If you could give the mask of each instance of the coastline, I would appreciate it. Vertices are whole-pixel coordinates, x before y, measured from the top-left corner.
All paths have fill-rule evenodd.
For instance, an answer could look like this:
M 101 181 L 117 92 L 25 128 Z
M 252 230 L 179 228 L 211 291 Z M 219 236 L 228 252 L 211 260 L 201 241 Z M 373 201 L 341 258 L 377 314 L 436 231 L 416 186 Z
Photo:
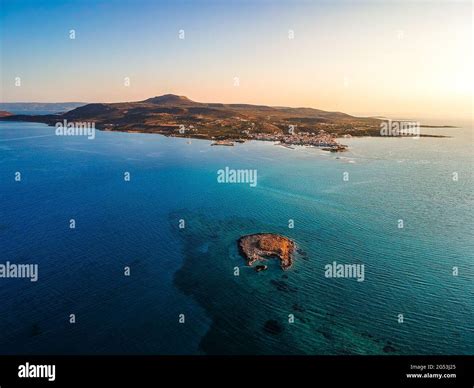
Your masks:
M 161 135 L 167 137 L 200 140 L 207 140 L 211 146 L 229 147 L 253 141 L 266 142 L 274 144 L 290 150 L 295 150 L 301 147 L 306 148 L 313 148 L 328 152 L 337 153 L 344 152 L 350 149 L 348 146 L 339 142 L 352 139 L 371 138 L 383 138 L 402 139 L 411 138 L 415 139 L 424 138 L 453 138 L 449 135 L 425 134 L 420 134 L 419 137 L 407 136 L 376 136 L 360 133 L 356 131 L 352 134 L 348 134 L 341 136 L 325 133 L 323 133 L 325 141 L 321 145 L 307 144 L 301 144 L 300 140 L 293 141 L 287 138 L 283 143 L 281 139 L 284 135 L 278 135 L 278 138 L 262 138 L 258 136 L 249 138 L 235 138 L 219 139 L 202 134 L 190 133 L 183 134 L 170 132 L 133 129 L 127 129 L 104 127 L 98 127 L 94 129 L 104 132 L 115 132 L 135 134 Z M 54 127 L 54 125 L 49 119 L 47 123 L 43 120 L 32 120 L 24 115 L 29 120 L 11 120 L 12 116 L 0 117 L 0 122 L 33 123 L 45 124 L 50 127 Z M 436 126 L 436 128 L 446 129 L 459 128 L 451 126 Z M 317 137 L 311 136 L 310 141 L 312 142 Z M 329 136 L 332 142 L 326 143 Z M 425 128 L 434 128 L 432 125 Z M 46 115 L 48 118 L 52 115 Z M 57 118 L 59 116 L 53 115 Z

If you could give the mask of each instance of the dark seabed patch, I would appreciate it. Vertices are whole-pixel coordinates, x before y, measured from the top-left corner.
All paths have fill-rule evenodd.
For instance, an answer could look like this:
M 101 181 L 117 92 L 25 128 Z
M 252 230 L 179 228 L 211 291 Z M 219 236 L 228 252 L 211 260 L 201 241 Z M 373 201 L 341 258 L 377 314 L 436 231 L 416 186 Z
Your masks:
M 42 332 L 38 323 L 34 323 L 31 327 L 30 336 L 33 337 L 40 335 Z
M 283 328 L 280 323 L 276 320 L 275 320 L 271 319 L 273 320 L 268 320 L 263 327 L 264 331 L 270 334 L 275 335 L 280 334 L 283 330 Z
M 306 310 L 303 306 L 297 303 L 294 303 L 292 307 L 294 311 L 303 312 L 307 311 Z
M 298 288 L 290 285 L 286 282 L 285 281 L 277 280 L 272 279 L 271 281 L 270 279 L 270 284 L 273 286 L 279 291 L 287 293 L 293 292 L 291 293 L 296 293 Z

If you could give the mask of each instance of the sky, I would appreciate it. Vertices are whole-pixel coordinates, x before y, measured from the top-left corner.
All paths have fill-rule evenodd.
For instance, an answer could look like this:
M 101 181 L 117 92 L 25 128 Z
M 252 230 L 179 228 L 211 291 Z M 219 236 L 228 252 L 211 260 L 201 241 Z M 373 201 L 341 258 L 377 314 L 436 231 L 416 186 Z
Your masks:
M 57 1 L 51 0 L 0 0 L 0 102 L 111 102 L 134 101 L 168 93 L 183 95 L 200 102 L 245 103 L 280 106 L 309 107 L 364 116 L 382 115 L 397 118 L 421 117 L 472 120 L 473 98 L 473 50 L 472 3 L 445 1 L 379 1 L 219 0 L 210 1 L 86 0 Z

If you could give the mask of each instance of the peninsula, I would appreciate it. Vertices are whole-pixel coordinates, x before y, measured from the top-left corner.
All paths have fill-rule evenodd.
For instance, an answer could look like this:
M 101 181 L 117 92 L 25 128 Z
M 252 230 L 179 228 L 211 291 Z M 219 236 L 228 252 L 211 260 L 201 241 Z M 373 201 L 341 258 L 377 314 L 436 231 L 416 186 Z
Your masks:
M 110 103 L 92 103 L 77 107 L 64 113 L 41 115 L 12 114 L 0 115 L 0 121 L 15 121 L 38 122 L 53 126 L 57 123 L 67 121 L 73 123 L 94 123 L 96 129 L 107 131 L 118 131 L 136 133 L 154 133 L 169 136 L 214 140 L 213 145 L 233 145 L 233 142 L 243 142 L 247 140 L 259 140 L 274 141 L 283 146 L 299 145 L 316 147 L 335 152 L 344 151 L 346 147 L 338 142 L 336 138 L 358 136 L 381 136 L 381 119 L 372 117 L 357 117 L 339 112 L 331 112 L 310 108 L 273 107 L 261 105 L 209 103 L 194 102 L 187 97 L 169 94 L 136 102 Z
M 293 263 L 293 255 L 295 248 L 295 243 L 290 239 L 282 235 L 269 233 L 260 233 L 243 236 L 238 240 L 238 244 L 240 252 L 247 261 L 247 265 L 251 266 L 258 261 L 264 261 L 270 258 L 279 258 L 281 267 L 284 270 L 290 268 Z M 257 272 L 263 267 L 257 266 Z

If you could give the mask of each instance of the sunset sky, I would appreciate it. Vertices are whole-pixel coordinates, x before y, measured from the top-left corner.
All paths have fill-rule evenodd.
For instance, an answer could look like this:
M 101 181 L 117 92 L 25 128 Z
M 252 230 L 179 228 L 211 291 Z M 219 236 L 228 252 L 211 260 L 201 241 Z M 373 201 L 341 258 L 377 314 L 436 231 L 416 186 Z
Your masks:
M 95 1 L 2 1 L 0 17 L 1 67 L 1 102 L 64 102 L 68 101 L 113 102 L 139 100 L 167 93 L 185 95 L 194 100 L 205 102 L 246 103 L 285 106 L 304 106 L 359 115 L 384 115 L 403 118 L 414 117 L 471 119 L 472 115 L 473 80 L 472 75 L 472 2 L 393 1 L 385 2 L 236 1 L 231 4 L 227 1 Z M 15 86 L 15 77 L 21 77 L 21 86 Z M 70 30 L 75 30 L 75 39 L 70 39 Z M 131 85 L 125 86 L 125 77 L 129 77 Z M 184 39 L 180 39 L 180 30 L 184 30 Z

